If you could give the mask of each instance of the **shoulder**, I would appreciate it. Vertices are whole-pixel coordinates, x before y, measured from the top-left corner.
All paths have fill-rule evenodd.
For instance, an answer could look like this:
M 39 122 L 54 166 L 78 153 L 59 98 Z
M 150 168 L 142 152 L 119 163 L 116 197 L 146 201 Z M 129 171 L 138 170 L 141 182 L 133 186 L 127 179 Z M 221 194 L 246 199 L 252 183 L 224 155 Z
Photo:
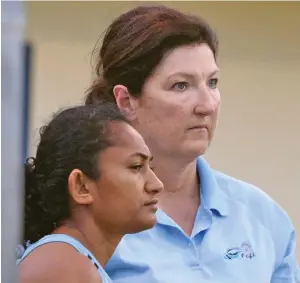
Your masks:
M 241 203 L 245 205 L 255 217 L 257 217 L 266 224 L 268 223 L 270 219 L 277 219 L 277 226 L 279 223 L 288 227 L 292 225 L 291 221 L 288 215 L 282 207 L 276 202 L 266 193 L 261 189 L 256 186 L 240 180 L 234 178 L 218 171 L 213 170 L 215 178 L 220 188 L 229 198 L 233 200 Z
M 63 283 L 83 283 L 87 282 L 96 283 L 102 282 L 100 275 L 98 271 L 88 258 L 81 254 L 68 244 L 62 243 L 49 243 L 35 249 L 19 264 L 19 273 L 20 283 L 35 283 L 42 282 L 46 283 L 50 282 Z
M 206 176 L 209 185 L 215 187 L 217 192 L 225 197 L 226 201 L 231 207 L 235 205 L 239 207 L 243 206 L 248 212 L 250 214 L 268 228 L 273 230 L 275 225 L 274 220 L 276 221 L 276 227 L 278 230 L 278 225 L 285 229 L 293 229 L 291 221 L 287 213 L 269 196 L 262 190 L 256 186 L 240 180 L 213 169 L 203 158 L 198 158 L 198 164 L 200 171 L 200 175 Z
M 283 257 L 290 244 L 295 238 L 295 232 L 294 227 L 290 218 L 284 209 L 261 189 L 249 183 L 239 180 L 220 172 L 213 170 L 213 173 L 220 189 L 225 193 L 228 198 L 228 202 L 232 205 L 236 204 L 238 208 L 239 204 L 243 206 L 251 217 L 262 224 L 269 232 L 269 234 L 272 238 L 279 257 Z

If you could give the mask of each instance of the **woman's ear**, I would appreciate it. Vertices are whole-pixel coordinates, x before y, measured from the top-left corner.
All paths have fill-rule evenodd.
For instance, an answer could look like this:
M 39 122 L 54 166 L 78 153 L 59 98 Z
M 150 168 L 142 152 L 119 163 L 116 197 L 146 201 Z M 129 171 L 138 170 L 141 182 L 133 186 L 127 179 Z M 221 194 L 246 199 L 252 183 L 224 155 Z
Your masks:
M 93 201 L 93 197 L 91 191 L 92 181 L 87 178 L 81 170 L 75 169 L 70 173 L 68 180 L 68 187 L 69 193 L 75 203 L 80 204 L 91 204 Z
M 123 85 L 116 85 L 113 89 L 113 91 L 117 105 L 120 110 L 131 123 L 136 117 L 136 106 L 137 106 L 136 102 L 137 102 L 135 98 L 131 96 L 127 88 Z

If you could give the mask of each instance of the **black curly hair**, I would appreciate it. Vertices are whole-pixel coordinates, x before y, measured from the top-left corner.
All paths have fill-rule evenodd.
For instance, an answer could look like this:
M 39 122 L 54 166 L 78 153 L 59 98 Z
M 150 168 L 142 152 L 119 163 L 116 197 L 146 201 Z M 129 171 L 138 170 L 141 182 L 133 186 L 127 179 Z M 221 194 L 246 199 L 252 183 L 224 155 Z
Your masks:
M 68 188 L 68 176 L 74 168 L 79 169 L 91 179 L 96 179 L 100 177 L 100 173 L 97 167 L 97 160 L 100 152 L 111 145 L 113 141 L 110 134 L 109 126 L 109 122 L 116 121 L 128 123 L 125 117 L 122 115 L 114 104 L 107 103 L 99 105 L 91 105 L 79 106 L 66 109 L 56 114 L 49 124 L 41 128 L 40 133 L 40 140 L 35 157 L 28 158 L 25 165 L 25 186 L 26 190 L 25 195 L 25 210 L 24 233 L 23 239 L 25 244 L 29 242 L 35 242 L 44 236 L 49 234 L 65 220 L 70 217 Z

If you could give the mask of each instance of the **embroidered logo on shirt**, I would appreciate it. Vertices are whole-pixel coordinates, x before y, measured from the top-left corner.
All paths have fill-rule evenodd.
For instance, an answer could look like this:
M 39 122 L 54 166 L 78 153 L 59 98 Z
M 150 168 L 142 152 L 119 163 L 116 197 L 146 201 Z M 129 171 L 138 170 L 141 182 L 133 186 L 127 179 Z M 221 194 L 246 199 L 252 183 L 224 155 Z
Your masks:
M 228 249 L 227 250 L 225 254 L 224 258 L 227 259 L 231 260 L 239 258 L 242 259 L 251 259 L 256 256 L 252 249 L 251 245 L 247 243 L 243 243 L 240 247 L 235 247 Z

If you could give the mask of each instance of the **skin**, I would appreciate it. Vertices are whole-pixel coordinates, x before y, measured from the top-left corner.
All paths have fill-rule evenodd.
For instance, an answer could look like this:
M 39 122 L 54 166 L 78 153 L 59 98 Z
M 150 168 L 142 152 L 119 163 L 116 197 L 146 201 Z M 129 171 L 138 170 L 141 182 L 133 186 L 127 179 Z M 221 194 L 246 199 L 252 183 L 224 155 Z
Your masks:
M 110 126 L 112 140 L 115 144 L 109 147 L 99 154 L 98 163 L 101 178 L 94 180 L 89 179 L 78 169 L 72 170 L 68 181 L 71 200 L 71 218 L 65 221 L 54 233 L 62 233 L 74 237 L 90 250 L 103 267 L 113 253 L 124 234 L 138 232 L 153 227 L 156 223 L 155 213 L 157 209 L 157 201 L 163 187 L 161 182 L 150 168 L 151 154 L 143 139 L 137 131 L 126 123 L 112 122 Z M 51 243 L 35 249 L 20 265 L 20 283 L 54 283 L 72 283 L 98 283 L 102 280 L 97 270 L 88 258 L 79 253 L 69 245 L 62 243 Z
M 196 214 L 200 204 L 199 187 L 199 182 L 196 170 L 196 158 L 205 153 L 213 138 L 220 110 L 220 95 L 217 85 L 219 77 L 219 70 L 212 51 L 207 44 L 195 44 L 179 47 L 167 53 L 154 72 L 145 83 L 140 98 L 134 98 L 127 90 L 126 86 L 120 85 L 115 86 L 114 93 L 118 106 L 125 114 L 132 124 L 142 135 L 155 158 L 154 167 L 157 175 L 163 183 L 165 188 L 160 201 L 160 206 L 189 236 L 192 231 Z

